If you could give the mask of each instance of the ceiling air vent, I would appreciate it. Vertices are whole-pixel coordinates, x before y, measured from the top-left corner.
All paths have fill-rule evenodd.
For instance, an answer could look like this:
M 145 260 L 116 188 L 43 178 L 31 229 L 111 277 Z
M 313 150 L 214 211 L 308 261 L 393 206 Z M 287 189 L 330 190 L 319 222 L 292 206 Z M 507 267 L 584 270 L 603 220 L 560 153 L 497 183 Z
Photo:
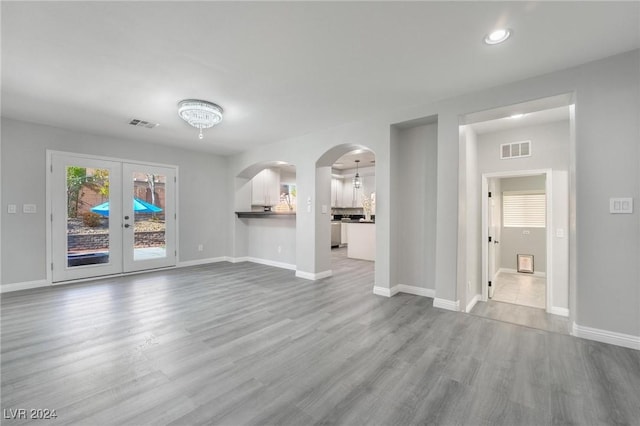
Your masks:
M 143 127 L 151 129 L 156 127 L 160 124 L 158 123 L 154 123 L 142 120 L 137 119 L 133 119 L 128 123 L 131 125 L 139 127 Z
M 500 145 L 500 159 L 509 159 L 516 158 L 527 157 L 531 156 L 531 142 L 529 139 L 528 141 L 524 141 L 508 143 Z

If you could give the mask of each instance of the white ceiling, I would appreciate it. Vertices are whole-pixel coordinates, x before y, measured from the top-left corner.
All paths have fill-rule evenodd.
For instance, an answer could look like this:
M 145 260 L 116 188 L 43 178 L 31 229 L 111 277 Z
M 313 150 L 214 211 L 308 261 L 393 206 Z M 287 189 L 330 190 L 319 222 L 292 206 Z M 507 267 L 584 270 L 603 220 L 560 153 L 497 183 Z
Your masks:
M 640 47 L 640 2 L 199 2 L 2 2 L 2 116 L 116 137 L 178 146 L 227 155 L 267 143 L 309 133 L 398 108 L 422 104 L 569 67 Z M 177 117 L 176 103 L 184 98 L 200 98 L 220 104 L 226 111 L 222 124 L 206 131 L 204 140 L 197 139 L 197 132 Z M 481 42 L 485 34 L 498 25 L 513 28 L 513 37 L 502 45 L 488 46 Z M 132 117 L 161 124 L 153 130 L 128 125 Z
M 360 168 L 367 167 L 371 167 L 375 165 L 375 155 L 373 152 L 365 150 L 357 150 L 348 153 L 339 158 L 332 166 L 332 169 L 343 170 L 352 169 L 356 169 L 356 164 L 355 160 L 360 160 L 358 167 Z
M 570 111 L 569 106 L 565 106 L 528 113 L 518 118 L 512 118 L 508 116 L 503 118 L 474 123 L 469 125 L 474 129 L 475 133 L 480 134 L 491 133 L 519 127 L 525 127 L 567 120 L 568 121 L 570 117 Z

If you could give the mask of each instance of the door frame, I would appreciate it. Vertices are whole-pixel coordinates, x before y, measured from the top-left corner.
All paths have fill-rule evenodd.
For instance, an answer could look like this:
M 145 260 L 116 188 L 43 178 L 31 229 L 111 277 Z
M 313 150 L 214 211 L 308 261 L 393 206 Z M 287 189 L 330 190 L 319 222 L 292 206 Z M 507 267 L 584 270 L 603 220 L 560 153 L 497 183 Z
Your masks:
M 180 250 L 178 249 L 179 235 L 179 188 L 177 182 L 179 178 L 179 167 L 175 165 L 160 163 L 141 161 L 116 157 L 104 156 L 72 152 L 46 149 L 46 180 L 45 184 L 46 198 L 46 279 L 47 285 L 63 285 L 72 282 L 78 282 L 87 281 L 109 276 L 121 276 L 137 274 L 147 272 L 152 270 L 125 272 L 110 275 L 98 276 L 67 281 L 53 282 L 53 252 L 52 248 L 53 242 L 53 228 L 52 224 L 53 214 L 52 204 L 53 200 L 52 188 L 53 184 L 52 180 L 53 156 L 59 155 L 82 158 L 93 160 L 98 160 L 140 164 L 144 166 L 173 168 L 175 171 L 176 184 L 175 185 L 175 228 L 176 254 L 176 265 L 168 267 L 158 268 L 159 269 L 172 269 L 177 267 L 180 262 Z
M 502 178 L 523 177 L 539 175 L 545 175 L 546 227 L 545 255 L 546 257 L 546 286 L 545 290 L 546 304 L 545 311 L 552 314 L 553 274 L 554 269 L 552 251 L 553 222 L 552 195 L 552 169 L 538 169 L 536 170 L 521 170 L 501 172 L 482 173 L 482 217 L 481 222 L 482 240 L 482 288 L 481 301 L 488 302 L 488 281 L 493 281 L 494 277 L 490 277 L 488 265 L 488 246 L 487 242 L 489 237 L 488 226 L 489 199 L 487 195 L 489 187 L 488 180 L 492 178 Z

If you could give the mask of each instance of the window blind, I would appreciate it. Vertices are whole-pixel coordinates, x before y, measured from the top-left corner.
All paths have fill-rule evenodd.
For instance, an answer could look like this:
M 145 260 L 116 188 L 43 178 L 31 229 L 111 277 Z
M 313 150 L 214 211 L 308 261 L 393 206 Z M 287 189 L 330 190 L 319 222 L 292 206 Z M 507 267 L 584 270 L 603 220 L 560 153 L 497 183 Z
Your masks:
M 513 193 L 505 192 L 503 195 L 503 227 L 527 227 L 544 228 L 546 225 L 546 198 L 544 193 Z

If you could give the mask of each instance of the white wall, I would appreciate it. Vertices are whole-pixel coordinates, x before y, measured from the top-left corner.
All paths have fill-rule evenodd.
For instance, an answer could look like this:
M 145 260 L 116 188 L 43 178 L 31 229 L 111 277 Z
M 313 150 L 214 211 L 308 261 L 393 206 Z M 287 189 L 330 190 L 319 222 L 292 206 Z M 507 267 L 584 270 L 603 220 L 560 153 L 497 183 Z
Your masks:
M 225 212 L 219 207 L 229 200 L 225 158 L 218 156 L 157 145 L 121 140 L 2 118 L 2 213 L 1 217 L 2 237 L 2 284 L 21 283 L 46 279 L 46 192 L 46 150 L 48 149 L 175 165 L 179 167 L 178 189 L 179 201 L 179 226 L 178 255 L 180 261 L 194 261 L 225 256 L 227 236 Z M 32 203 L 37 205 L 37 214 L 5 214 L 8 203 L 15 204 Z M 197 251 L 198 244 L 203 244 L 204 248 L 202 252 Z
M 435 290 L 436 191 L 437 163 L 437 123 L 399 130 L 393 143 L 392 160 L 393 167 L 392 184 L 395 194 L 393 201 L 395 219 L 393 223 L 396 240 L 395 250 L 392 254 L 397 260 L 397 269 L 394 285 L 401 284 Z

